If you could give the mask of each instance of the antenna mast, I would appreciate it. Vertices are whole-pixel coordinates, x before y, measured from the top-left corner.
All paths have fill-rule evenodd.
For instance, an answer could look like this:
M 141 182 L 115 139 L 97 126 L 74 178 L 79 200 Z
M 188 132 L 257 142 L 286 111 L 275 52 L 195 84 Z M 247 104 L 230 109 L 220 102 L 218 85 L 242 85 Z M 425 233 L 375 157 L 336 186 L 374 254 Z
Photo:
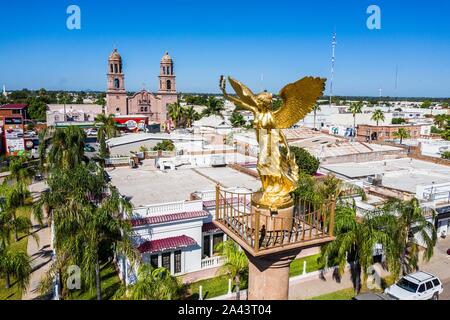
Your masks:
M 332 50 L 331 69 L 330 90 L 329 99 L 329 103 L 330 107 L 331 107 L 333 92 L 333 83 L 334 75 L 335 57 L 336 38 L 336 32 L 333 32 L 332 45 Z

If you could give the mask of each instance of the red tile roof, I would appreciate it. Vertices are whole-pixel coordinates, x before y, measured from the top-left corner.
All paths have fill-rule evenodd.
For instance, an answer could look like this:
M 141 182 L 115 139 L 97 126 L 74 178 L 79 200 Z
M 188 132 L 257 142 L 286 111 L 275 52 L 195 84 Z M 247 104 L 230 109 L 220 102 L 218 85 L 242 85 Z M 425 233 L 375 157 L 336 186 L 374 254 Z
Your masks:
M 2 105 L 1 104 L 0 109 L 7 109 L 5 110 L 12 109 L 23 109 L 27 107 L 27 104 L 4 104 L 6 105 Z
M 175 249 L 195 245 L 198 243 L 195 240 L 185 235 L 180 236 L 172 237 L 155 240 L 147 241 L 143 243 L 137 248 L 140 253 L 148 253 L 162 251 L 171 249 Z
M 216 232 L 221 230 L 220 228 L 216 226 L 213 222 L 208 222 L 210 223 L 204 223 L 202 226 L 202 232 Z
M 135 227 L 138 226 L 156 224 L 169 222 L 183 220 L 197 218 L 206 217 L 210 214 L 206 211 L 203 210 L 199 211 L 185 212 L 169 214 L 154 216 L 143 218 L 135 219 L 131 220 L 131 224 Z

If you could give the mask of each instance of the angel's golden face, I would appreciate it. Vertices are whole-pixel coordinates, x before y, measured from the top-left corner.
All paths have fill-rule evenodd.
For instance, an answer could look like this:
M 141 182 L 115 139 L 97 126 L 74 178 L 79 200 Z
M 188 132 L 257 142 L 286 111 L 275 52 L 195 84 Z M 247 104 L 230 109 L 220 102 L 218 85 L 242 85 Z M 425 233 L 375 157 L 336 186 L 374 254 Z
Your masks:
M 260 106 L 266 109 L 271 109 L 272 105 L 272 93 L 266 92 L 262 92 L 257 95 L 257 100 L 261 102 L 261 104 Z

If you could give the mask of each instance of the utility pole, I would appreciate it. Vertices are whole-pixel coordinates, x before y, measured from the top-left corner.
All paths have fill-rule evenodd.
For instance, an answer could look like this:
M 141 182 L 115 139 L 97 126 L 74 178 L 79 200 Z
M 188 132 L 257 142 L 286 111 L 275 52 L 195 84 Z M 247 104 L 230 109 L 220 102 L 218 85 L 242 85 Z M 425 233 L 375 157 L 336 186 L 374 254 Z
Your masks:
M 336 38 L 336 32 L 333 33 L 332 44 L 332 49 L 331 68 L 330 89 L 329 99 L 329 103 L 330 107 L 331 107 L 333 92 L 333 85 L 334 75 L 335 57 Z
M 383 89 L 379 88 L 379 109 L 381 106 L 381 100 L 382 94 L 382 90 Z

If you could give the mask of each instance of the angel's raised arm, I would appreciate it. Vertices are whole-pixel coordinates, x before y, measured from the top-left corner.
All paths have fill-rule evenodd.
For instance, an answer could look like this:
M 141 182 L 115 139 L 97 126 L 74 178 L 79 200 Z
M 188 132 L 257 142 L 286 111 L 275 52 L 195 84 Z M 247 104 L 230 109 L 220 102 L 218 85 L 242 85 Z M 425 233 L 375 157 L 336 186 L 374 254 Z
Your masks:
M 229 95 L 226 91 L 225 86 L 226 88 L 226 81 L 223 76 L 221 76 L 220 81 L 220 88 L 224 96 L 224 98 L 232 102 L 236 105 L 237 108 L 242 108 L 242 109 L 250 111 L 254 113 L 257 113 L 257 108 L 246 103 L 240 99 L 234 97 Z

